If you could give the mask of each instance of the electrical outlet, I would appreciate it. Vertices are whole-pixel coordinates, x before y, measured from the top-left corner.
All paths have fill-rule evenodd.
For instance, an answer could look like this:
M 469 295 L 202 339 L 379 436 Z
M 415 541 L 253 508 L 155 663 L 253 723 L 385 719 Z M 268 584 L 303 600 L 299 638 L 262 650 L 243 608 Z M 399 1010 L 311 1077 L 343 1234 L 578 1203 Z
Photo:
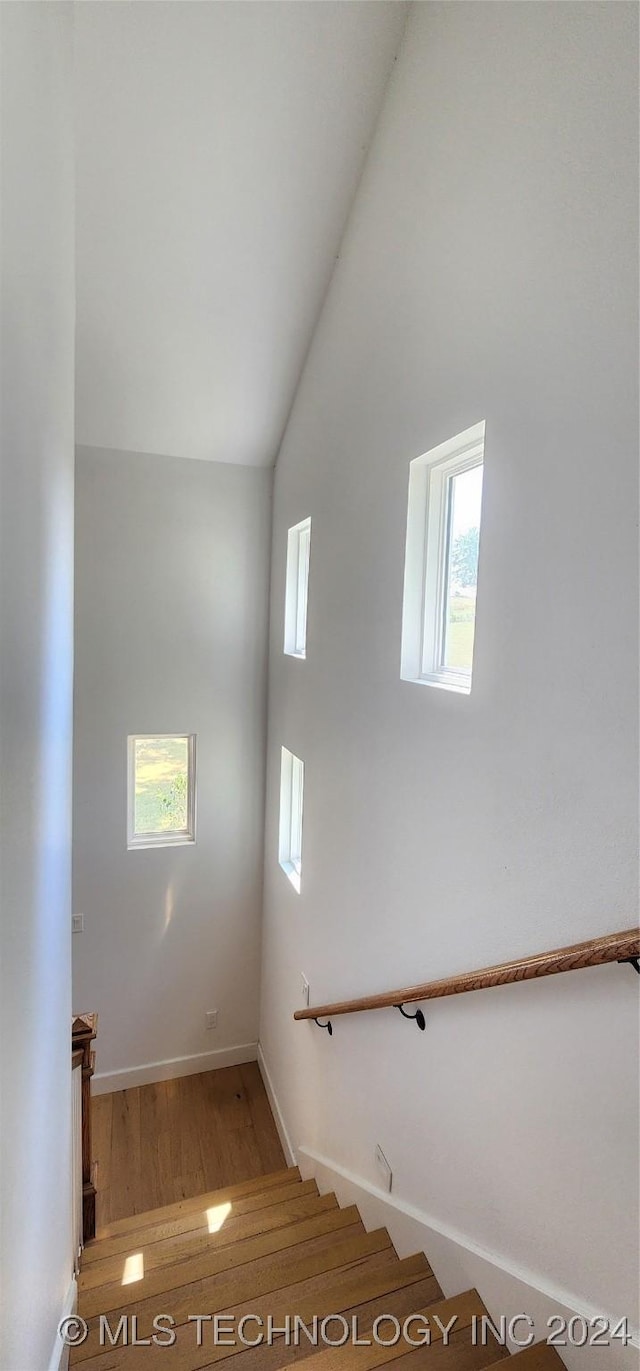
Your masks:
M 392 1171 L 390 1165 L 383 1152 L 380 1146 L 376 1144 L 375 1153 L 375 1159 L 377 1168 L 380 1176 L 381 1188 L 390 1192 L 392 1188 Z
M 217 1018 L 218 1010 L 207 1012 L 205 1016 L 207 1029 L 213 1029 L 217 1027 Z
M 84 916 L 82 913 L 72 914 L 72 933 L 78 933 L 84 931 Z
M 310 1001 L 310 992 L 309 983 L 304 973 L 301 973 L 301 985 L 302 1001 L 304 1006 L 308 1008 Z

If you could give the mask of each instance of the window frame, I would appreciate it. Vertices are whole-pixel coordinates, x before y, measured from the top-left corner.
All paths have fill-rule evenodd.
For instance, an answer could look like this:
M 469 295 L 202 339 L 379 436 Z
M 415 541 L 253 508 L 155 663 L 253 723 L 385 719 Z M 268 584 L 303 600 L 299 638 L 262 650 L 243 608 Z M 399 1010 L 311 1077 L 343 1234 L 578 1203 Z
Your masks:
M 188 845 L 196 844 L 196 734 L 162 733 L 129 735 L 127 739 L 127 849 L 131 850 Z M 144 740 L 159 739 L 165 738 L 187 740 L 187 823 L 185 828 L 152 832 L 136 833 L 135 820 L 136 742 Z
M 301 890 L 303 821 L 304 805 L 304 762 L 283 745 L 281 751 L 280 800 L 279 831 L 279 849 L 278 856 L 279 864 L 298 894 Z
M 447 592 L 449 580 L 450 536 L 453 482 L 456 476 L 480 466 L 485 469 L 485 422 L 483 421 L 410 462 L 401 653 L 401 677 L 406 680 L 447 689 L 469 695 L 472 686 L 473 660 L 470 669 L 445 666 Z M 479 527 L 481 536 L 482 502 Z
M 289 529 L 287 537 L 287 554 L 285 580 L 285 603 L 284 654 L 304 661 L 306 656 L 311 534 L 311 518 L 307 517 Z

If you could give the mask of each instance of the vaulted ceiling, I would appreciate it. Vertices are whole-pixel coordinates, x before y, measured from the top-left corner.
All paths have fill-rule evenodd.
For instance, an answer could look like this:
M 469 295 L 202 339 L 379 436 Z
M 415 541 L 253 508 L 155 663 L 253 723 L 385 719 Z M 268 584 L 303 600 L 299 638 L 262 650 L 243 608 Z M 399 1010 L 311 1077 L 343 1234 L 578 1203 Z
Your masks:
M 404 24 L 406 4 L 347 0 L 261 0 L 176 0 L 133 3 L 106 0 L 76 5 L 77 196 L 77 440 L 80 444 L 263 466 L 273 463 L 331 273 Z

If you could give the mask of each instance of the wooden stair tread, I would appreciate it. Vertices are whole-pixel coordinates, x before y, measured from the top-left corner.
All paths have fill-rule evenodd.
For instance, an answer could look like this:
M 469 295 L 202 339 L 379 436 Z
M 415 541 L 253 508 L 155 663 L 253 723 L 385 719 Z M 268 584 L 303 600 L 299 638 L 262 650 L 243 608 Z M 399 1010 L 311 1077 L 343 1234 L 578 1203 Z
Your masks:
M 356 1226 L 355 1233 L 350 1230 L 343 1234 L 330 1234 L 311 1240 L 298 1249 L 277 1253 L 221 1275 L 195 1280 L 176 1288 L 163 1297 L 162 1308 L 168 1307 L 177 1324 L 187 1324 L 190 1312 L 199 1311 L 213 1312 L 255 1302 L 260 1298 L 296 1286 L 338 1270 L 345 1270 L 358 1265 L 366 1258 L 383 1253 L 394 1256 L 388 1233 L 383 1229 L 368 1233 Z M 145 1338 L 153 1332 L 153 1318 L 159 1312 L 158 1298 L 155 1294 L 142 1299 L 135 1298 L 135 1287 L 121 1289 L 120 1304 L 114 1309 L 112 1322 L 117 1322 L 122 1315 L 136 1315 L 138 1335 Z M 79 1360 L 84 1360 L 98 1351 L 97 1316 L 90 1320 L 90 1336 L 80 1349 Z
M 102 1227 L 96 1235 L 96 1241 L 120 1235 L 126 1235 L 152 1225 L 166 1222 L 195 1210 L 212 1207 L 266 1190 L 301 1181 L 300 1171 L 296 1166 L 263 1175 L 226 1187 L 206 1193 L 184 1198 L 170 1205 L 138 1213 L 115 1221 Z
M 431 1346 L 416 1349 L 403 1339 L 394 1346 L 381 1346 L 376 1343 L 370 1346 L 347 1345 L 341 1348 L 324 1348 L 316 1351 L 299 1363 L 299 1371 L 336 1371 L 347 1371 L 352 1367 L 365 1371 L 389 1364 L 419 1352 L 426 1366 L 432 1350 L 443 1340 L 441 1323 L 446 1326 L 452 1318 L 456 1319 L 455 1328 L 457 1332 L 469 1327 L 474 1315 L 479 1317 L 487 1312 L 476 1290 L 470 1290 L 450 1299 L 415 1310 L 416 1316 L 422 1315 L 428 1320 L 431 1333 Z M 495 1344 L 490 1353 L 495 1362 Z M 446 1365 L 456 1365 L 448 1359 Z
M 403 1371 L 480 1371 L 485 1368 L 500 1366 L 504 1371 L 503 1362 L 495 1363 L 495 1348 L 472 1343 L 471 1329 L 467 1328 L 451 1334 L 448 1344 L 438 1341 L 429 1347 L 415 1349 L 406 1355 L 399 1364 Z
M 513 1354 L 509 1359 L 510 1363 L 516 1360 L 518 1361 L 518 1371 L 556 1371 L 560 1368 L 564 1368 L 564 1364 L 556 1349 L 546 1343 L 537 1343 L 530 1347 Z M 492 1371 L 500 1364 L 491 1363 L 488 1371 Z
M 239 1319 L 246 1315 L 258 1315 L 266 1321 L 270 1314 L 275 1324 L 282 1324 L 288 1315 L 309 1322 L 316 1315 L 321 1318 L 336 1312 L 346 1312 L 367 1301 L 384 1297 L 390 1292 L 423 1280 L 430 1269 L 426 1259 L 422 1254 L 399 1261 L 390 1247 L 381 1252 L 361 1259 L 335 1272 L 322 1274 L 311 1279 L 237 1306 L 216 1311 Z M 211 1336 L 207 1340 L 206 1327 L 202 1347 L 197 1347 L 194 1325 L 183 1324 L 175 1327 L 176 1341 L 170 1352 L 171 1371 L 198 1371 L 230 1356 L 243 1354 L 242 1346 L 213 1346 Z M 133 1346 L 106 1350 L 82 1362 L 85 1371 L 142 1371 L 168 1367 L 167 1349 L 159 1346 L 142 1347 Z M 76 1350 L 72 1355 L 72 1364 L 77 1364 L 78 1354 Z M 193 1312 L 214 1312 L 200 1309 Z
M 384 1297 L 384 1312 L 393 1315 L 402 1321 L 416 1309 L 441 1301 L 444 1297 L 435 1277 L 431 1274 L 418 1281 L 386 1293 Z M 308 1356 L 311 1348 L 306 1344 L 286 1346 L 283 1338 L 274 1341 L 271 1347 L 264 1345 L 245 1350 L 242 1354 L 241 1371 L 279 1371 Z M 365 1335 L 371 1331 L 374 1322 L 380 1313 L 380 1299 L 375 1299 L 355 1306 L 349 1310 L 349 1318 L 357 1318 L 359 1327 Z
M 207 1215 L 210 1210 L 221 1210 L 220 1216 L 212 1215 L 212 1221 L 222 1224 L 253 1211 L 267 1209 L 289 1199 L 318 1194 L 316 1182 L 312 1180 L 304 1182 L 294 1182 L 272 1187 L 211 1205 L 207 1203 L 209 1197 L 180 1214 L 122 1233 L 97 1239 L 87 1246 L 83 1255 L 83 1265 L 89 1266 L 95 1261 L 101 1261 L 112 1255 L 129 1252 L 165 1239 L 202 1228 L 211 1228 Z M 223 1214 L 226 1205 L 230 1205 L 228 1215 Z
M 124 1262 L 128 1254 L 143 1251 L 145 1274 L 164 1266 L 187 1260 L 202 1252 L 230 1248 L 261 1233 L 269 1233 L 328 1211 L 338 1212 L 335 1194 L 321 1195 L 313 1193 L 298 1195 L 294 1199 L 229 1220 L 215 1233 L 210 1233 L 206 1224 L 187 1233 L 175 1234 L 147 1246 L 131 1243 L 126 1249 L 99 1261 L 94 1261 L 80 1271 L 78 1282 L 79 1292 L 122 1280 Z
M 192 1244 L 182 1248 L 178 1259 L 144 1272 L 144 1276 L 130 1291 L 132 1298 L 141 1299 L 158 1296 L 186 1284 L 223 1273 L 287 1250 L 297 1250 L 310 1240 L 328 1236 L 338 1242 L 345 1230 L 365 1232 L 356 1205 L 341 1210 L 337 1206 L 312 1214 L 309 1218 L 220 1247 L 207 1246 L 194 1252 Z M 85 1320 L 100 1312 L 105 1313 L 122 1305 L 125 1291 L 122 1286 L 123 1260 L 119 1257 L 120 1273 L 118 1279 L 105 1284 L 79 1290 L 78 1311 Z

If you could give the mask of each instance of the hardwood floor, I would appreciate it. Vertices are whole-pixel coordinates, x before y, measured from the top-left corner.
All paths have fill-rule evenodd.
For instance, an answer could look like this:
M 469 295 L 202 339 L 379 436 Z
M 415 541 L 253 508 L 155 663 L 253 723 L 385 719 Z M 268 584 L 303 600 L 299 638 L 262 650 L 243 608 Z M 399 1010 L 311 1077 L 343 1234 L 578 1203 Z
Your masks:
M 92 1100 L 93 1152 L 96 1163 L 97 1209 L 97 1231 L 112 1221 L 285 1168 L 286 1163 L 257 1063 L 252 1063 L 98 1096 Z

